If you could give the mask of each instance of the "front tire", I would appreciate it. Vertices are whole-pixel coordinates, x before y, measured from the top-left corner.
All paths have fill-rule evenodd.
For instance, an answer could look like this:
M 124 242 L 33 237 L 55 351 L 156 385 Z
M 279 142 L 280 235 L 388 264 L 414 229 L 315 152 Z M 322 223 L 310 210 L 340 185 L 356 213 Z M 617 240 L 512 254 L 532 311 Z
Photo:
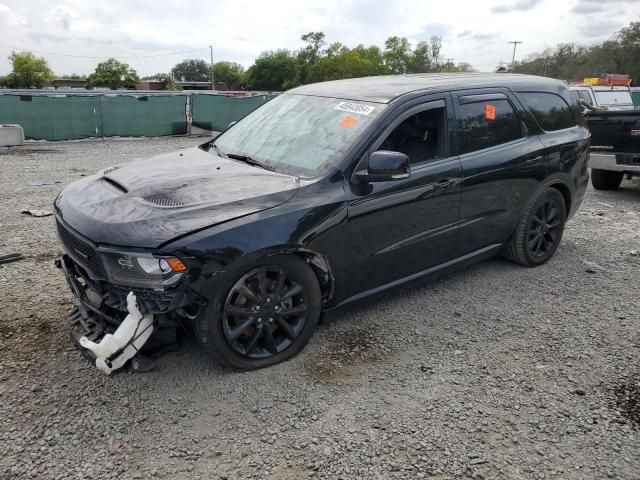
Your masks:
M 620 188 L 625 173 L 621 172 L 611 171 L 599 169 L 591 169 L 591 180 L 593 187 L 597 190 L 614 190 Z
M 553 188 L 546 188 L 530 203 L 520 219 L 505 251 L 505 256 L 511 260 L 524 266 L 533 267 L 540 265 L 548 261 L 555 253 L 561 241 L 567 216 L 565 201 L 561 193 Z
M 222 364 L 239 369 L 255 369 L 277 364 L 294 356 L 304 348 L 312 336 L 319 321 L 321 306 L 321 294 L 317 279 L 312 269 L 302 260 L 296 256 L 278 255 L 260 260 L 247 269 L 231 274 L 200 317 L 196 321 L 196 332 L 199 339 L 210 353 Z

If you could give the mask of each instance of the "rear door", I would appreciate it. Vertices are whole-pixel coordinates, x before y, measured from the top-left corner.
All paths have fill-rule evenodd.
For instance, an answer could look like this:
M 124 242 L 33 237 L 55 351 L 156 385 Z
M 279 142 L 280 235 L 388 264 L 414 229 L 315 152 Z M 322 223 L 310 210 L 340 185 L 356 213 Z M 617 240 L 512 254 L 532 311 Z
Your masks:
M 544 154 L 544 146 L 536 135 L 530 135 L 529 130 L 523 119 L 525 113 L 522 106 L 509 90 L 496 88 L 455 92 L 453 101 L 455 109 L 459 156 L 462 168 L 462 204 L 460 218 L 462 225 L 459 242 L 461 255 L 506 242 L 510 236 L 525 204 L 539 184 L 547 175 L 547 165 Z

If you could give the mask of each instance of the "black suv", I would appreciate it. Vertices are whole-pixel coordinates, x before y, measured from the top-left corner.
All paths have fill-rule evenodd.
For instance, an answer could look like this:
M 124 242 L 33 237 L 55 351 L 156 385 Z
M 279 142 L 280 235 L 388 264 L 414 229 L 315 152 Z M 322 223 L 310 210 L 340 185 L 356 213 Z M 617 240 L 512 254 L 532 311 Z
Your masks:
M 281 94 L 203 146 L 112 167 L 69 185 L 55 201 L 57 228 L 65 254 L 60 262 L 76 296 L 76 311 L 70 316 L 78 333 L 95 339 L 115 329 L 126 314 L 126 295 L 133 290 L 142 313 L 151 314 L 158 329 L 190 321 L 200 342 L 222 362 L 238 368 L 258 368 L 280 362 L 298 353 L 311 338 L 322 312 L 395 286 L 499 254 L 525 266 L 536 266 L 548 261 L 558 248 L 566 220 L 578 209 L 588 183 L 589 132 L 565 84 L 552 79 L 508 74 L 423 74 L 352 79 L 308 85 Z

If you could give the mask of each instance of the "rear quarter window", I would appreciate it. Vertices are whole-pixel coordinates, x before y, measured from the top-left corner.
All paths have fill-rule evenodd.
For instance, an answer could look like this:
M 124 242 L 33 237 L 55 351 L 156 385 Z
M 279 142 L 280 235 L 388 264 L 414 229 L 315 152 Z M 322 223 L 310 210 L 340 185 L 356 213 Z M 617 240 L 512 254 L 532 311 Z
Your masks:
M 537 121 L 541 128 L 547 131 L 555 131 L 573 127 L 577 125 L 575 109 L 570 107 L 569 105 L 561 96 L 551 93 L 520 92 L 518 95 Z

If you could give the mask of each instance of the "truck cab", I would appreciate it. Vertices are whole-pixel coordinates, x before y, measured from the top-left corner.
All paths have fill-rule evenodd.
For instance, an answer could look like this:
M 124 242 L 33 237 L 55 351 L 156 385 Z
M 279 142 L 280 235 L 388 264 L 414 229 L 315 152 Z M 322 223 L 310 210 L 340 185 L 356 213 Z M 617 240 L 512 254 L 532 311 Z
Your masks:
M 569 89 L 573 92 L 574 98 L 584 105 L 585 104 L 592 106 L 599 110 L 612 110 L 616 111 L 629 110 L 635 110 L 630 88 L 631 80 L 628 75 L 616 75 L 608 74 L 590 78 L 585 78 L 583 82 L 578 84 L 571 84 Z

